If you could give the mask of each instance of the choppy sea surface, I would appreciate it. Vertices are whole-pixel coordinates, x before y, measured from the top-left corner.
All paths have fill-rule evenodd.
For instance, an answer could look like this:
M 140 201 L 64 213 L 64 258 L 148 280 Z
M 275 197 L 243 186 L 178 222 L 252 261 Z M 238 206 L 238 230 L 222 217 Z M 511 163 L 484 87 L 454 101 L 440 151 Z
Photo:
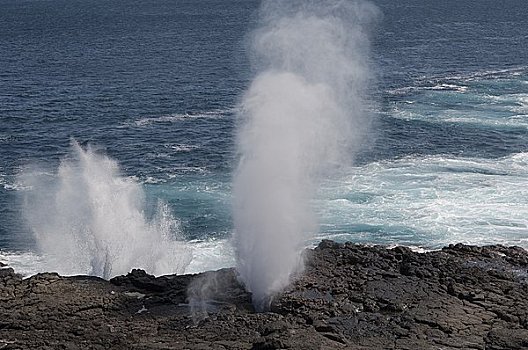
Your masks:
M 254 28 L 259 1 L 225 0 L 0 0 L 0 258 L 27 275 L 44 270 L 46 258 L 40 254 L 34 231 L 24 213 L 32 187 L 25 183 L 25 175 L 36 172 L 52 181 L 58 182 L 60 163 L 72 157 L 72 139 L 84 147 L 89 145 L 119 163 L 121 177 L 142 186 L 145 218 L 154 217 L 158 201 L 166 202 L 177 225 L 172 226 L 178 239 L 185 241 L 193 255 L 187 272 L 231 266 L 235 262 L 229 240 L 233 229 L 231 210 L 231 177 L 236 164 L 234 141 L 237 106 L 254 73 L 246 50 L 249 31 Z M 431 250 L 453 242 L 476 244 L 498 243 L 528 247 L 528 16 L 527 0 L 445 0 L 373 0 L 383 14 L 372 32 L 372 75 L 376 83 L 371 93 L 372 126 L 353 165 L 324 180 L 312 205 L 319 218 L 320 230 L 307 244 L 326 238 L 372 244 L 404 245 Z

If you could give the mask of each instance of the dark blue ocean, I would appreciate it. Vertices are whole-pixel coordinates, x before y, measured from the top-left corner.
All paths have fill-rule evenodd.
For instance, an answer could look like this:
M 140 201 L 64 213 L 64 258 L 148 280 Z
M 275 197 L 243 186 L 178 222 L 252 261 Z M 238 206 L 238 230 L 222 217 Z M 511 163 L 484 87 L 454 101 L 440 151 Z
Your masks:
M 231 209 L 231 180 L 236 161 L 234 136 L 238 103 L 255 74 L 247 50 L 248 33 L 255 27 L 259 1 L 247 0 L 0 0 L 0 261 L 7 261 L 22 273 L 35 273 L 46 266 L 36 241 L 37 234 L 24 213 L 31 204 L 34 184 L 28 184 L 27 175 L 37 173 L 46 182 L 64 185 L 65 161 L 75 158 L 75 141 L 84 149 L 90 148 L 103 159 L 113 159 L 120 169 L 113 178 L 138 185 L 141 205 L 146 222 L 154 221 L 161 202 L 166 203 L 174 225 L 169 228 L 192 247 L 192 262 L 187 272 L 233 265 L 233 252 L 229 242 L 233 228 Z M 371 61 L 373 86 L 369 90 L 372 124 L 352 165 L 344 173 L 324 180 L 313 203 L 319 218 L 320 232 L 307 245 L 326 238 L 372 244 L 402 245 L 431 250 L 453 242 L 477 244 L 500 243 L 528 247 L 528 16 L 528 0 L 373 0 L 383 14 L 371 29 Z M 78 200 L 106 191 L 101 187 L 78 187 Z M 106 224 L 119 232 L 121 226 L 109 218 Z M 57 222 L 55 215 L 41 214 L 39 218 Z M 127 215 L 125 208 L 115 215 Z

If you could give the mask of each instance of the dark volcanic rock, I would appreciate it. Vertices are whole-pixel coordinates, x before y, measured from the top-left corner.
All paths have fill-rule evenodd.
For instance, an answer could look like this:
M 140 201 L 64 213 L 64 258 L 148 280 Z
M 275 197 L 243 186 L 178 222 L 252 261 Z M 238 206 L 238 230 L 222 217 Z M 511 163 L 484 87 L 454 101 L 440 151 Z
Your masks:
M 487 349 L 528 349 L 528 253 L 521 248 L 496 246 L 484 247 L 454 245 L 435 252 L 419 254 L 402 247 L 389 249 L 323 241 L 315 250 L 306 252 L 307 264 L 305 273 L 273 301 L 270 312 L 255 313 L 250 303 L 251 297 L 238 282 L 233 268 L 195 275 L 154 277 L 139 269 L 107 281 L 93 277 L 79 276 L 66 278 L 46 273 L 23 279 L 10 268 L 0 269 L 0 349 Z

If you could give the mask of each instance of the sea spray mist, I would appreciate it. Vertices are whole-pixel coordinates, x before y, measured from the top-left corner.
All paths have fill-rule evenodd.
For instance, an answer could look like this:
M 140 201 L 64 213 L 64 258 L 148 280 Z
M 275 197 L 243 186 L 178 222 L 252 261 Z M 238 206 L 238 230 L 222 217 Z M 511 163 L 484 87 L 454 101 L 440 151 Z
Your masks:
M 242 99 L 236 141 L 240 159 L 234 178 L 234 215 L 235 229 L 234 242 L 240 278 L 252 295 L 254 307 L 258 310 L 266 310 L 274 294 L 286 287 L 294 275 L 303 269 L 301 251 L 309 235 L 317 230 L 317 220 L 310 207 L 310 201 L 313 197 L 320 178 L 352 159 L 354 153 L 359 147 L 369 123 L 365 112 L 364 93 L 371 80 L 367 61 L 369 45 L 367 29 L 378 12 L 374 5 L 360 1 L 306 1 L 298 0 L 288 1 L 271 0 L 263 2 L 259 14 L 260 24 L 250 37 L 251 54 L 257 73 Z
M 21 175 L 21 182 L 30 188 L 24 193 L 24 215 L 33 233 L 38 249 L 43 256 L 48 270 L 56 271 L 62 274 L 88 274 L 107 278 L 127 273 L 133 268 L 141 268 L 152 274 L 182 273 L 191 260 L 191 253 L 181 239 L 178 221 L 173 216 L 167 204 L 160 200 L 153 216 L 148 218 L 145 214 L 145 193 L 140 184 L 129 178 L 121 175 L 117 162 L 105 155 L 98 153 L 92 148 L 83 149 L 77 142 L 72 141 L 70 154 L 62 160 L 57 172 L 29 171 Z

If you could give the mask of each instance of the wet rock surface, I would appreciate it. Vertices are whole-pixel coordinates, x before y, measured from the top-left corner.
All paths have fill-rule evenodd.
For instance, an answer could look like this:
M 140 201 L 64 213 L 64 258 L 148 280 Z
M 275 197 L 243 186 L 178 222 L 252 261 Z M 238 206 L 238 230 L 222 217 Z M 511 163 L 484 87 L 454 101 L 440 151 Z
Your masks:
M 482 247 L 455 245 L 434 252 L 419 254 L 405 248 L 369 247 L 323 241 L 316 249 L 306 251 L 307 270 L 288 289 L 274 299 L 269 312 L 254 313 L 249 296 L 238 282 L 233 268 L 195 275 L 152 277 L 140 269 L 108 281 L 88 276 L 62 277 L 51 272 L 24 279 L 8 267 L 0 268 L 0 349 L 487 349 L 528 349 L 528 253 L 521 248 L 496 246 Z

